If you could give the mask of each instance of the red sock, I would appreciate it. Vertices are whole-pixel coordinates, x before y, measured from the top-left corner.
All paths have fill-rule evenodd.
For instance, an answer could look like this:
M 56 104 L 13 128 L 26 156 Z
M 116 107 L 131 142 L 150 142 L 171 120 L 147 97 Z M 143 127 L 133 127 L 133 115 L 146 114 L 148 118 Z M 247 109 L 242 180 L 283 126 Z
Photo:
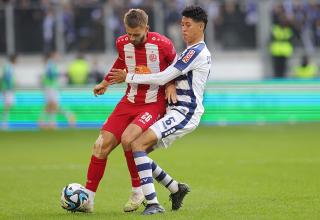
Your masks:
M 132 185 L 132 187 L 140 187 L 140 180 L 138 172 L 136 165 L 134 161 L 132 150 L 128 150 L 130 151 L 124 151 L 127 163 L 128 169 L 130 173 Z
M 87 177 L 86 188 L 94 192 L 96 192 L 97 189 L 100 181 L 102 178 L 104 174 L 105 166 L 106 168 L 107 159 L 99 159 L 93 155 L 92 155 L 90 163 L 88 168 Z

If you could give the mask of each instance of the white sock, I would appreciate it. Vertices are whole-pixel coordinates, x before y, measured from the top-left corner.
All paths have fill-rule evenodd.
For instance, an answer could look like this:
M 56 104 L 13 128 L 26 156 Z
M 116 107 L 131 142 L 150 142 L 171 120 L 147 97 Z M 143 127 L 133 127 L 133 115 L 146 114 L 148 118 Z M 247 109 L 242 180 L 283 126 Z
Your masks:
M 87 191 L 89 195 L 89 200 L 90 204 L 92 204 L 93 206 L 94 202 L 95 192 L 91 191 L 92 190 L 87 189 Z

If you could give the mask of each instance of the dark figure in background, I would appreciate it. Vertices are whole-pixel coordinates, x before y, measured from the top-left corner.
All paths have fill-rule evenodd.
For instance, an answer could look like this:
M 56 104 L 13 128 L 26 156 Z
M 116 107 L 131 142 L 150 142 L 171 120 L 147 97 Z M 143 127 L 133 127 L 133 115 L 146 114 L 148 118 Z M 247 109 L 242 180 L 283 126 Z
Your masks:
M 95 58 L 92 62 L 91 70 L 90 71 L 89 80 L 88 80 L 90 84 L 97 84 L 101 82 L 104 78 L 104 73 L 99 68 L 98 60 L 96 59 Z
M 287 62 L 288 60 L 291 56 L 293 52 L 292 37 L 293 39 L 293 31 L 289 24 L 288 19 L 284 16 L 279 17 L 279 22 L 274 24 L 272 28 L 271 35 L 270 53 L 271 53 L 273 68 L 273 77 L 278 78 L 283 78 L 286 76 L 287 68 Z

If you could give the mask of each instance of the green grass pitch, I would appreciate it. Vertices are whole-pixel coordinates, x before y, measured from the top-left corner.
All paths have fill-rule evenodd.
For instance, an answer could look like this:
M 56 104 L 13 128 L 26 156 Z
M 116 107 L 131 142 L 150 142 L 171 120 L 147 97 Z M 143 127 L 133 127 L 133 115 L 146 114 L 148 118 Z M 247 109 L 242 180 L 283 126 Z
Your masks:
M 110 155 L 105 175 L 96 195 L 95 204 L 95 210 L 94 214 L 74 213 L 69 213 L 63 210 L 60 206 L 59 200 L 61 189 L 68 183 L 74 182 L 85 183 L 86 172 L 91 152 L 91 147 L 98 134 L 98 130 L 74 130 L 15 132 L 0 132 L 0 219 L 146 219 L 226 219 L 320 219 L 320 124 L 300 124 L 292 125 L 242 126 L 212 127 L 202 126 L 194 132 L 175 142 L 172 147 L 167 150 L 159 150 L 151 154 L 152 158 L 170 174 L 178 180 L 189 184 L 192 191 L 186 198 L 182 209 L 176 212 L 170 211 L 169 192 L 156 182 L 156 187 L 160 201 L 167 211 L 165 214 L 149 217 L 139 215 L 144 208 L 132 213 L 122 213 L 122 207 L 130 194 L 130 187 L 129 176 L 122 151 L 119 147 Z

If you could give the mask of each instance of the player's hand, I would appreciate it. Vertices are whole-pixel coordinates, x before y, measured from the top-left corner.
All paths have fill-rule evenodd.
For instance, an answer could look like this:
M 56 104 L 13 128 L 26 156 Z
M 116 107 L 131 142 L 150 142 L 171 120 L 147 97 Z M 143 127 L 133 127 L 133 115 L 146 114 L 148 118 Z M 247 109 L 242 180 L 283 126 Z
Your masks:
M 127 74 L 128 73 L 124 70 L 120 69 L 112 69 L 109 74 L 110 83 L 112 84 L 121 83 L 125 81 Z
M 94 87 L 93 92 L 96 97 L 99 95 L 103 95 L 106 91 L 107 90 L 107 86 L 100 83 L 101 84 L 98 84 Z
M 176 91 L 175 82 L 173 81 L 174 82 L 170 82 L 166 84 L 165 93 L 165 97 L 167 100 L 169 104 L 174 103 L 174 104 L 177 103 L 177 95 Z

